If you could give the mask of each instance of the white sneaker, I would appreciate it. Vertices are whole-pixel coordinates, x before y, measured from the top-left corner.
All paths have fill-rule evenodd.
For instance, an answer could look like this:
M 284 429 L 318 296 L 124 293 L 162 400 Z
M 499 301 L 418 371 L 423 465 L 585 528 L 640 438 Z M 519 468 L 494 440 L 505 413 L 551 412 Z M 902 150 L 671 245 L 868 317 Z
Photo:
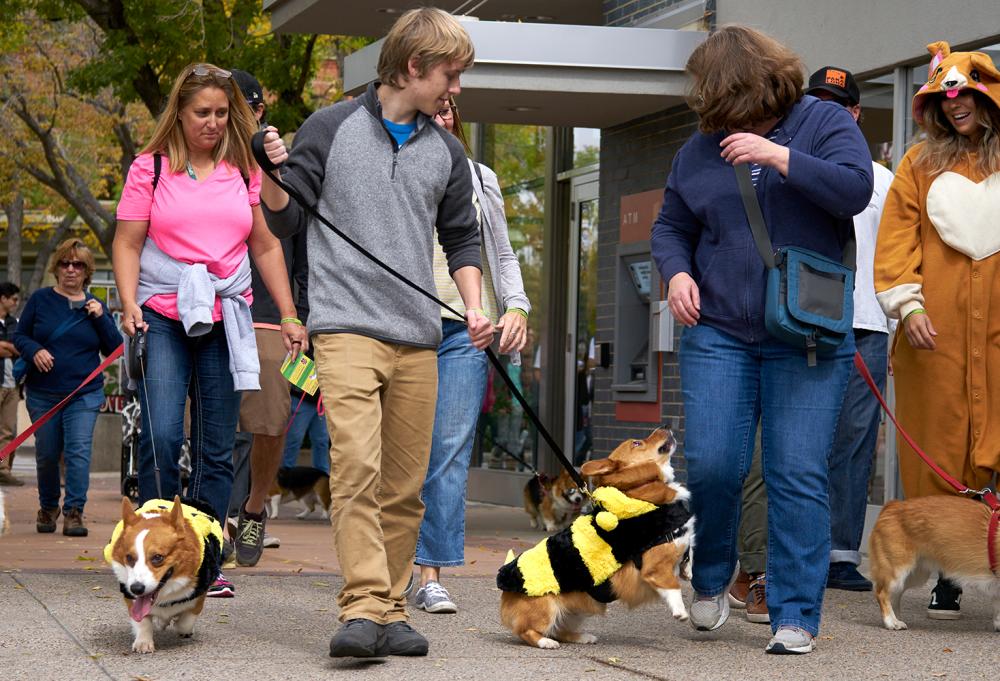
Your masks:
M 791 626 L 781 626 L 774 635 L 765 648 L 765 652 L 773 654 L 804 654 L 812 652 L 815 648 L 815 638 L 802 628 Z
M 721 593 L 711 597 L 701 597 L 696 594 L 689 609 L 690 621 L 695 629 L 701 631 L 709 631 L 717 629 L 725 623 L 730 613 L 730 608 L 727 589 Z
M 263 548 L 276 548 L 280 547 L 280 538 L 270 535 L 265 532 L 262 544 Z

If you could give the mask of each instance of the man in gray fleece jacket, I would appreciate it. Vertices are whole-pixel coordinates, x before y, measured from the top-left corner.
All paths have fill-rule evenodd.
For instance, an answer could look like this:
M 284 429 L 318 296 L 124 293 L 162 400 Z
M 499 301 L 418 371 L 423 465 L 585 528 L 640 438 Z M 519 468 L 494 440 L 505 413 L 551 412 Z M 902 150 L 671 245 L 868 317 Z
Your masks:
M 307 229 L 309 325 L 331 438 L 332 522 L 335 546 L 345 582 L 338 598 L 342 626 L 330 641 L 330 656 L 427 655 L 427 640 L 406 623 L 405 595 L 423 510 L 420 492 L 428 464 L 435 410 L 437 374 L 436 348 L 441 336 L 440 311 L 435 304 L 386 274 L 308 213 L 265 176 L 261 196 L 270 230 L 280 238 Z M 265 136 L 265 149 L 287 183 L 295 188 L 329 220 L 374 255 L 423 288 L 434 293 L 433 244 L 435 227 L 466 309 L 470 338 L 482 350 L 492 340 L 492 325 L 479 308 L 481 297 L 481 250 L 470 170 L 459 141 L 431 120 L 460 91 L 459 76 L 475 59 L 471 40 L 456 19 L 439 9 L 421 8 L 402 14 L 385 39 L 378 64 L 379 80 L 363 96 L 316 111 L 299 129 L 290 155 L 273 127 Z

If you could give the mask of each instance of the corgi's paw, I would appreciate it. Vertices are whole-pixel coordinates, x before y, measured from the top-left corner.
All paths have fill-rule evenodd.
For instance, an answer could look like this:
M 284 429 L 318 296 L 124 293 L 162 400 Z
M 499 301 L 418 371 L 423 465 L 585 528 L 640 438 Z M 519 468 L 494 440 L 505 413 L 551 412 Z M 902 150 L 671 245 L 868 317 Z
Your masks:
M 537 643 L 537 647 L 544 649 L 558 649 L 560 646 L 559 642 L 552 639 L 545 637 L 541 637 Z
M 887 630 L 905 630 L 908 628 L 905 622 L 892 615 L 883 618 L 883 624 Z
M 579 633 L 576 642 L 582 644 L 595 644 L 599 638 L 596 635 L 589 633 Z
M 689 616 L 683 601 L 682 593 L 680 589 L 659 589 L 660 595 L 662 599 L 668 606 L 674 618 L 679 621 L 687 621 Z
M 182 638 L 189 638 L 193 636 L 193 630 L 198 616 L 190 612 L 180 614 L 175 623 L 175 630 Z
M 553 522 L 546 521 L 544 525 L 545 529 L 545 531 L 550 533 L 555 531 L 557 528 L 556 524 Z
M 151 635 L 138 635 L 134 641 L 132 647 L 132 651 L 140 653 L 151 653 L 155 651 L 153 639 Z

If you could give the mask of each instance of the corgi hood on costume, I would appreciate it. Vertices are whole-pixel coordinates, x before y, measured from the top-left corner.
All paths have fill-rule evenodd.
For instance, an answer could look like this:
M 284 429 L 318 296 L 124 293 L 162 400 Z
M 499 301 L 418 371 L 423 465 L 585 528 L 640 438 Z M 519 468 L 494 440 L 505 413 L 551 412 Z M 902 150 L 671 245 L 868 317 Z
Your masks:
M 616 600 L 608 580 L 627 561 L 639 562 L 643 553 L 654 546 L 671 542 L 684 533 L 691 514 L 683 503 L 677 502 L 658 506 L 648 502 L 631 498 L 614 487 L 599 487 L 593 493 L 593 498 L 602 507 L 598 512 L 580 516 L 567 528 L 549 537 L 515 558 L 509 553 L 507 562 L 498 570 L 497 585 L 500 590 L 524 593 L 531 596 L 578 591 L 586 592 L 603 603 Z
M 204 593 L 216 578 L 220 570 L 223 535 L 220 523 L 207 512 L 186 504 L 182 504 L 182 513 L 185 520 L 192 528 L 199 539 L 200 561 L 194 590 L 191 596 L 183 600 L 190 600 Z M 170 500 L 160 499 L 151 499 L 134 511 L 140 517 L 151 517 L 155 514 L 167 515 L 172 511 L 174 502 Z M 124 520 L 119 520 L 114 529 L 110 541 L 104 548 L 103 556 L 108 565 L 112 564 L 114 547 L 124 531 Z M 134 598 L 124 585 L 119 585 L 124 596 L 129 599 Z
M 927 48 L 932 57 L 929 67 L 928 80 L 918 91 L 912 101 L 913 118 L 919 125 L 923 125 L 923 112 L 928 97 L 943 94 L 949 98 L 954 98 L 963 90 L 969 89 L 978 91 L 990 98 L 995 105 L 1000 109 L 1000 72 L 987 54 L 979 52 L 951 52 L 948 42 L 938 41 L 928 45 Z

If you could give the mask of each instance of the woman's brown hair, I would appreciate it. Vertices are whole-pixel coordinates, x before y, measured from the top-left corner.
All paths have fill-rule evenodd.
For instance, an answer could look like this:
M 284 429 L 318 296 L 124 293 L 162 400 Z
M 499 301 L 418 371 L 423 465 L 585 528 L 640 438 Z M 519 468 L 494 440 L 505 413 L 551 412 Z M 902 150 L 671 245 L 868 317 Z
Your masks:
M 459 110 L 454 98 L 450 96 L 448 101 L 452 113 L 453 121 L 453 126 L 452 133 L 463 145 L 468 155 L 472 157 L 472 152 L 470 144 L 468 140 L 459 114 Z
M 257 167 L 250 150 L 250 140 L 259 128 L 255 117 L 238 86 L 230 73 L 211 64 L 191 64 L 183 70 L 173 84 L 167 103 L 159 118 L 151 138 L 141 153 L 161 153 L 167 155 L 171 172 L 181 172 L 188 161 L 188 153 L 179 113 L 197 93 L 208 87 L 220 88 L 226 94 L 229 108 L 228 122 L 215 148 L 213 157 L 216 164 L 224 160 L 238 169 L 243 177 L 249 177 Z
M 64 261 L 70 261 L 75 259 L 83 262 L 85 267 L 83 287 L 89 286 L 96 268 L 95 260 L 91 250 L 80 238 L 72 237 L 61 242 L 52 254 L 48 271 L 58 279 L 59 262 Z
M 699 117 L 699 129 L 707 134 L 723 131 L 746 130 L 772 118 L 782 118 L 801 97 L 804 81 L 802 63 L 796 54 L 773 38 L 746 26 L 730 25 L 719 29 L 694 50 L 685 67 L 692 78 L 692 88 L 688 96 L 688 105 Z
M 970 154 L 976 154 L 971 160 L 973 167 L 986 177 L 1000 171 L 1000 110 L 992 100 L 979 92 L 971 91 L 975 101 L 975 121 L 981 129 L 981 135 L 977 138 L 966 137 L 957 132 L 945 115 L 941 105 L 943 96 L 928 96 L 924 105 L 922 145 L 915 161 L 924 167 L 931 176 L 936 176 L 953 167 Z

